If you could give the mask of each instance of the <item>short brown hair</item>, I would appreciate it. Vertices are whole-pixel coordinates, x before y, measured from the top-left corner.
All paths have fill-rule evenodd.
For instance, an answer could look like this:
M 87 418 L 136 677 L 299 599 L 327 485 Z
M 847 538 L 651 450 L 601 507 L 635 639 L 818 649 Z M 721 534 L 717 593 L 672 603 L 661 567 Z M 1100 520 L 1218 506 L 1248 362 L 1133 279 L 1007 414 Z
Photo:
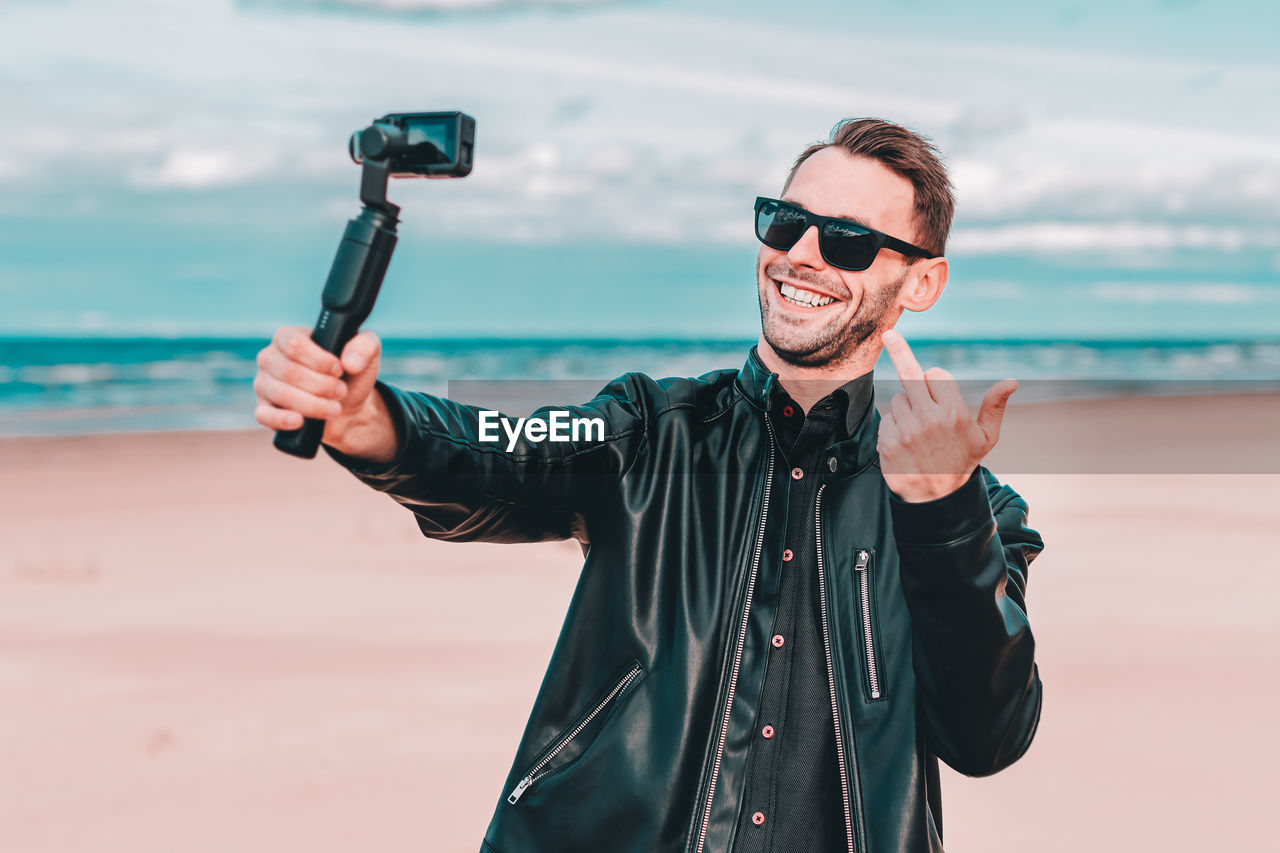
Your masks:
M 955 206 L 953 190 L 939 153 L 931 140 L 900 125 L 878 118 L 844 119 L 832 129 L 829 142 L 814 143 L 802 152 L 793 165 L 784 185 L 784 192 L 801 164 L 818 151 L 831 147 L 839 147 L 849 154 L 875 160 L 911 183 L 914 190 L 914 216 L 917 233 L 915 244 L 939 256 L 944 254 Z

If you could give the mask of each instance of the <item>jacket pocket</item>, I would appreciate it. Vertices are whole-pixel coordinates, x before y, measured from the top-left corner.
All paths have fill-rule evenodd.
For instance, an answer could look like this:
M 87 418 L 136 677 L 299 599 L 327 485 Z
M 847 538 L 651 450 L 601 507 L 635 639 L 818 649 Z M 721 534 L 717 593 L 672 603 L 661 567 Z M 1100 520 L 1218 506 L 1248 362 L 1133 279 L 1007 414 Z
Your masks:
M 857 594 L 864 665 L 863 689 L 867 700 L 880 700 L 886 696 L 878 638 L 878 624 L 875 610 L 874 549 L 859 549 L 855 552 L 854 575 Z
M 632 661 L 612 683 L 610 689 L 594 702 L 542 752 L 507 798 L 509 804 L 515 804 L 527 790 L 542 778 L 572 762 L 574 757 L 564 756 L 565 751 L 579 738 L 586 737 L 585 732 L 610 709 L 615 706 L 624 695 L 641 680 L 645 672 L 639 661 Z

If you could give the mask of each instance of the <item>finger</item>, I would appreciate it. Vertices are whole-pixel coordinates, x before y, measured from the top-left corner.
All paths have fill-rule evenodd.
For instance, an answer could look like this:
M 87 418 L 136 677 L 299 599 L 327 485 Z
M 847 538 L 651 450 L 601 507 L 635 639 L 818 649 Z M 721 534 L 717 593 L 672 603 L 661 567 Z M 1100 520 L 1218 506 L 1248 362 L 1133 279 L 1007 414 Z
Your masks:
M 904 388 L 913 406 L 925 406 L 933 401 L 925 384 L 923 371 L 903 336 L 893 328 L 883 333 L 882 340 Z
M 910 400 L 905 393 L 900 392 L 891 399 L 891 413 L 895 421 L 895 427 L 900 435 L 905 435 L 907 430 L 914 419 Z
M 292 360 L 277 348 L 272 345 L 259 352 L 258 363 L 260 371 L 268 374 L 286 384 L 299 388 L 312 394 L 341 399 L 347 392 L 347 384 L 333 374 L 318 372 L 300 362 Z
M 924 372 L 924 378 L 931 396 L 953 419 L 968 418 L 969 411 L 961 393 L 957 382 L 949 372 L 940 367 L 933 367 Z
M 312 339 L 310 331 L 304 328 L 295 326 L 285 326 L 278 329 L 273 339 L 274 345 L 289 359 L 300 363 L 318 372 L 340 376 L 342 372 L 340 363 L 336 356 L 326 351 Z
M 900 440 L 900 433 L 897 421 L 892 411 L 888 411 L 883 414 L 880 419 L 877 437 L 877 450 L 898 444 Z
M 261 400 L 255 410 L 255 417 L 258 423 L 266 427 L 276 430 L 291 430 L 301 428 L 304 421 L 303 416 L 295 412 L 279 408 Z
M 259 373 L 254 381 L 254 389 L 260 399 L 275 406 L 295 412 L 309 418 L 326 419 L 338 416 L 342 411 L 342 405 L 335 400 L 315 395 L 294 386 L 285 383 L 267 373 Z
M 991 387 L 984 396 L 977 418 L 977 423 L 986 437 L 988 450 L 998 441 L 1005 411 L 1010 396 L 1017 390 L 1018 382 L 1014 379 L 1005 379 Z
M 341 363 L 346 372 L 358 375 L 372 365 L 376 367 L 380 359 L 381 343 L 379 336 L 374 332 L 367 330 L 362 330 L 349 341 L 343 349 Z

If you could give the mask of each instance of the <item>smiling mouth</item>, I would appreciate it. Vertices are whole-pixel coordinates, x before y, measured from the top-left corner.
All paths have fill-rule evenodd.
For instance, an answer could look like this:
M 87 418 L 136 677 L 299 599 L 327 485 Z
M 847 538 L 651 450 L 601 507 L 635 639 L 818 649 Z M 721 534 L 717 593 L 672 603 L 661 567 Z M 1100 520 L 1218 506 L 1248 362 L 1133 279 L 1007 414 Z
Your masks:
M 806 308 L 820 308 L 839 301 L 833 297 L 825 295 L 798 287 L 790 283 L 780 281 L 775 279 L 774 282 L 782 299 L 795 306 Z

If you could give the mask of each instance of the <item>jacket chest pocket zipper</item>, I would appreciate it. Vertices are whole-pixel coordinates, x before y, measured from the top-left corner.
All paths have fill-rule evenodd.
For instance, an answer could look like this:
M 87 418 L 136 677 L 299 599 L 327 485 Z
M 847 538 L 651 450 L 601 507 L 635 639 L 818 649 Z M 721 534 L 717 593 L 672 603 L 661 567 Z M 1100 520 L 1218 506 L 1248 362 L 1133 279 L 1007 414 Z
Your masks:
M 613 704 L 623 692 L 643 674 L 643 669 L 637 661 L 627 671 L 605 696 L 574 726 L 554 743 L 530 769 L 508 796 L 507 800 L 511 804 L 515 804 L 529 787 L 533 785 L 538 779 L 555 769 L 549 766 L 555 757 L 561 753 L 597 717 Z
M 858 593 L 864 656 L 866 670 L 868 695 L 871 700 L 883 699 L 882 682 L 876 644 L 875 622 L 872 607 L 872 552 L 868 549 L 859 549 L 857 553 L 854 567 Z

